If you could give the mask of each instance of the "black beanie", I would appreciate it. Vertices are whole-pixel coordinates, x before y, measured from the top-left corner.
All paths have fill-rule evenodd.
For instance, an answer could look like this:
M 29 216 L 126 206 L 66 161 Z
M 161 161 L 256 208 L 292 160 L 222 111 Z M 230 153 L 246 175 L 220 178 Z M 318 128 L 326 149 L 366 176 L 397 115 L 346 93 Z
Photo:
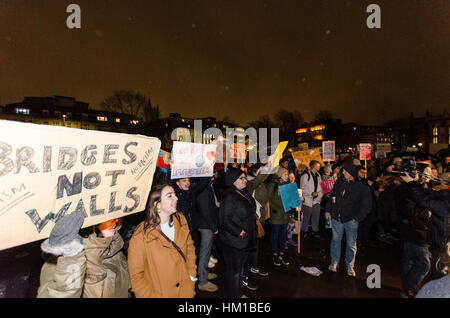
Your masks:
M 225 175 L 225 180 L 226 186 L 231 187 L 236 180 L 243 174 L 245 174 L 245 172 L 238 168 L 231 168 L 229 169 L 228 169 Z
M 355 181 L 358 180 L 358 173 L 359 169 L 358 166 L 354 165 L 351 161 L 349 161 L 344 165 L 343 169 L 347 171 L 348 173 L 354 177 Z

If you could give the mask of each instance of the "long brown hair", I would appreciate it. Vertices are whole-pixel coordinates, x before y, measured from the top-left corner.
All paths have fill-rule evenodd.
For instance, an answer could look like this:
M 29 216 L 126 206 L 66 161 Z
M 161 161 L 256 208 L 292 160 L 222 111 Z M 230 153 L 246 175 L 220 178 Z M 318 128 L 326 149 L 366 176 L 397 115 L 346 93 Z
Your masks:
M 436 266 L 437 268 L 441 273 L 445 275 L 449 275 L 450 273 L 450 242 L 447 242 L 446 244 L 444 253 L 441 256 L 437 262 Z
M 156 206 L 161 200 L 161 196 L 162 190 L 168 186 L 172 187 L 172 185 L 168 183 L 162 183 L 154 186 L 151 191 L 149 197 L 147 201 L 145 212 L 146 217 L 144 221 L 144 233 L 150 228 L 156 227 L 160 225 L 161 221 L 160 217 L 157 211 Z M 177 211 L 177 213 L 171 215 L 170 218 L 169 224 L 173 224 L 173 216 L 175 216 L 179 222 L 180 220 L 179 216 Z

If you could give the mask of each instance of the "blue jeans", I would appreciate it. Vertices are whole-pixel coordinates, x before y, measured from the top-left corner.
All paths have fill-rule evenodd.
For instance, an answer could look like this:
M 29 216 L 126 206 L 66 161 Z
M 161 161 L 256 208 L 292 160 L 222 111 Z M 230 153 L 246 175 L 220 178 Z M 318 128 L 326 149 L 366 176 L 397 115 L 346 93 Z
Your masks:
M 419 245 L 406 240 L 405 240 L 403 244 L 402 267 L 402 285 L 405 290 L 412 290 L 417 291 L 420 283 L 425 277 L 428 273 L 431 267 L 430 262 L 428 246 L 424 245 Z
M 332 218 L 331 220 L 332 232 L 332 238 L 330 246 L 331 264 L 339 265 L 340 261 L 341 253 L 341 243 L 343 236 L 345 230 L 346 237 L 346 246 L 345 261 L 347 269 L 353 269 L 354 267 L 355 260 L 357 248 L 357 243 L 356 243 L 358 231 L 358 223 L 355 219 L 344 223 L 339 222 L 339 221 Z
M 284 254 L 287 236 L 287 224 L 271 224 L 272 233 L 271 234 L 271 239 L 273 254 L 279 255 L 279 254 L 283 255 Z
M 214 240 L 214 235 L 212 231 L 208 229 L 199 229 L 200 234 L 201 238 L 200 243 L 199 257 L 198 266 L 198 271 L 199 285 L 203 285 L 208 283 L 208 265 Z

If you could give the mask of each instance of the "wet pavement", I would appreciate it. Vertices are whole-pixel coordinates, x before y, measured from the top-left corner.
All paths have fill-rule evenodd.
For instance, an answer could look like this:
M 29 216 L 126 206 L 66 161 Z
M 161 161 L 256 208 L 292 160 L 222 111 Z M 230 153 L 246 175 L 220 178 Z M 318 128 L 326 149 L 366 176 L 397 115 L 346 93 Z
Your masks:
M 310 237 L 301 242 L 301 252 L 298 256 L 297 247 L 289 246 L 286 255 L 290 263 L 286 266 L 273 266 L 269 236 L 265 237 L 260 245 L 260 267 L 270 274 L 266 277 L 262 277 L 256 274 L 249 275 L 259 288 L 254 292 L 244 287 L 243 291 L 248 297 L 267 298 L 400 298 L 401 279 L 400 246 L 400 241 L 395 242 L 391 245 L 383 243 L 376 247 L 360 248 L 357 253 L 355 267 L 357 277 L 349 277 L 345 271 L 344 255 L 341 256 L 341 263 L 337 273 L 329 271 L 328 267 L 330 263 L 329 248 L 331 234 L 329 231 L 324 233 L 324 239 L 320 240 Z M 225 267 L 219 253 L 219 263 L 210 271 L 219 275 L 213 282 L 219 286 L 219 291 L 213 293 L 198 291 L 197 296 L 203 298 L 216 297 L 220 298 L 225 297 L 225 283 L 224 279 Z M 369 264 L 376 264 L 380 266 L 381 273 L 380 288 L 368 288 L 366 280 L 374 271 L 366 272 Z M 307 274 L 299 268 L 303 266 L 308 267 L 316 267 L 324 273 L 317 277 Z M 341 251 L 345 251 L 344 244 Z
M 400 260 L 401 250 L 399 241 L 391 245 L 380 243 L 378 247 L 360 248 L 357 253 L 355 268 L 357 274 L 355 278 L 348 277 L 344 269 L 344 256 L 341 257 L 340 269 L 337 273 L 329 272 L 328 267 L 330 262 L 329 253 L 329 245 L 331 234 L 329 230 L 325 234 L 323 240 L 308 238 L 301 242 L 301 254 L 297 255 L 297 247 L 289 246 L 285 253 L 291 265 L 277 267 L 272 264 L 272 260 L 269 235 L 266 235 L 260 245 L 260 267 L 269 272 L 269 276 L 263 277 L 251 274 L 251 278 L 258 286 L 257 291 L 251 291 L 245 288 L 244 292 L 248 297 L 269 298 L 398 298 L 401 284 L 401 265 Z M 39 274 L 43 262 L 39 244 L 43 241 L 39 241 L 17 247 L 0 251 L 0 298 L 31 298 L 36 296 L 39 285 Z M 218 264 L 210 271 L 219 275 L 213 282 L 219 286 L 219 291 L 212 293 L 197 291 L 197 298 L 225 298 L 225 285 L 224 278 L 225 268 L 224 261 L 219 252 L 214 253 L 219 260 Z M 374 263 L 381 267 L 381 288 L 368 288 L 366 280 L 373 272 L 367 273 L 367 266 Z M 324 272 L 319 277 L 312 276 L 300 270 L 301 266 L 309 267 L 313 266 Z

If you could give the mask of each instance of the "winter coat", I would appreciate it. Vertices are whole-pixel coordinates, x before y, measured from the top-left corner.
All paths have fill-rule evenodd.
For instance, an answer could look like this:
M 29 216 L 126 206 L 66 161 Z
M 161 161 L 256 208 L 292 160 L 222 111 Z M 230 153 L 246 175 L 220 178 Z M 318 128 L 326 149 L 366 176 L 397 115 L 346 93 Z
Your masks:
M 43 266 L 41 272 L 41 282 L 37 298 L 76 298 L 80 297 L 87 298 L 128 298 L 129 294 L 128 291 L 131 286 L 126 259 L 122 252 L 122 248 L 124 243 L 118 231 L 110 238 L 97 237 L 94 232 L 87 238 L 83 239 L 84 251 L 72 257 L 61 257 L 50 256 Z
M 290 220 L 290 216 L 289 213 L 285 212 L 281 197 L 279 190 L 279 185 L 283 185 L 278 177 L 274 177 L 267 186 L 267 190 L 269 199 L 271 220 L 271 224 L 288 224 Z
M 317 173 L 317 191 L 315 191 L 314 185 L 315 185 L 312 171 L 309 170 L 303 174 L 300 179 L 300 185 L 302 190 L 302 194 L 305 200 L 303 204 L 306 206 L 311 207 L 316 204 L 320 204 L 323 195 L 323 191 L 320 185 L 321 179 L 320 173 Z M 318 196 L 313 199 L 312 192 L 318 192 Z
M 209 183 L 210 178 L 203 178 L 196 184 L 192 184 L 188 191 L 183 190 L 179 188 L 175 181 L 171 183 L 178 199 L 177 206 L 177 210 L 181 212 L 185 217 L 188 223 L 189 228 L 191 231 L 198 228 L 197 217 L 196 196 L 202 192 Z
M 396 190 L 396 194 L 395 198 L 396 208 L 400 216 L 399 231 L 403 239 L 414 243 L 418 245 L 427 245 L 427 234 L 429 229 L 430 213 L 425 209 L 417 205 L 417 204 L 412 196 L 410 188 L 407 183 L 402 183 Z
M 210 182 L 206 188 L 197 196 L 197 224 L 199 229 L 208 229 L 215 233 L 218 228 L 218 223 L 219 209 L 216 204 L 215 194 L 212 181 Z
M 384 190 L 379 193 L 377 205 L 377 215 L 380 222 L 384 223 L 393 224 L 396 220 L 396 214 L 397 216 L 396 207 L 395 196 L 393 190 Z M 389 218 L 387 219 L 383 222 L 384 218 Z
M 85 251 L 82 252 L 72 257 L 50 256 L 44 264 L 41 270 L 40 277 L 40 286 L 37 294 L 37 298 L 79 298 L 82 296 L 85 272 L 86 270 L 86 258 Z
M 129 294 L 128 292 L 131 287 L 130 279 L 128 271 L 127 261 L 122 251 L 124 242 L 117 230 L 114 235 L 108 238 L 100 237 L 93 233 L 87 238 L 83 240 L 85 246 L 86 260 L 87 258 L 86 268 L 86 272 L 83 295 L 84 298 L 128 298 Z
M 144 232 L 144 223 L 140 224 L 130 241 L 130 245 L 128 251 L 128 264 L 132 288 L 137 298 L 192 298 L 195 294 L 195 282 L 191 280 L 190 276 L 196 277 L 196 259 L 194 246 L 191 238 L 187 220 L 181 213 L 177 212 L 180 220 L 174 215 L 173 220 L 175 231 L 174 241 L 185 255 L 186 263 L 179 253 L 158 231 L 153 228 L 149 228 Z
M 410 188 L 412 196 L 419 206 L 432 212 L 430 223 L 430 228 L 428 232 L 428 240 L 431 246 L 432 251 L 440 253 L 444 251 L 446 242 L 450 242 L 450 190 L 444 190 L 436 191 L 425 189 L 420 186 L 419 182 L 412 182 L 408 184 Z
M 259 174 L 255 177 L 247 176 L 248 183 L 247 181 L 247 187 L 246 187 L 248 191 L 253 197 L 257 203 L 257 208 L 256 212 L 262 224 L 264 224 L 266 213 L 265 207 L 268 202 L 268 194 L 266 186 L 263 182 L 268 178 L 269 175 Z
M 255 201 L 249 192 L 245 189 L 239 192 L 236 187 L 231 186 L 226 191 L 222 200 L 219 211 L 219 230 L 218 237 L 221 243 L 237 249 L 253 249 L 256 245 L 256 236 L 257 232 L 256 225 L 256 205 Z M 246 231 L 244 235 L 240 236 L 242 230 Z
M 368 213 L 370 213 L 372 206 L 372 196 L 368 185 L 359 180 L 350 182 L 343 179 L 338 179 L 330 193 L 330 198 L 327 203 L 326 211 L 331 213 L 332 219 L 340 220 L 343 224 L 354 219 L 358 222 L 364 220 Z M 333 205 L 333 197 L 335 197 L 336 203 Z

